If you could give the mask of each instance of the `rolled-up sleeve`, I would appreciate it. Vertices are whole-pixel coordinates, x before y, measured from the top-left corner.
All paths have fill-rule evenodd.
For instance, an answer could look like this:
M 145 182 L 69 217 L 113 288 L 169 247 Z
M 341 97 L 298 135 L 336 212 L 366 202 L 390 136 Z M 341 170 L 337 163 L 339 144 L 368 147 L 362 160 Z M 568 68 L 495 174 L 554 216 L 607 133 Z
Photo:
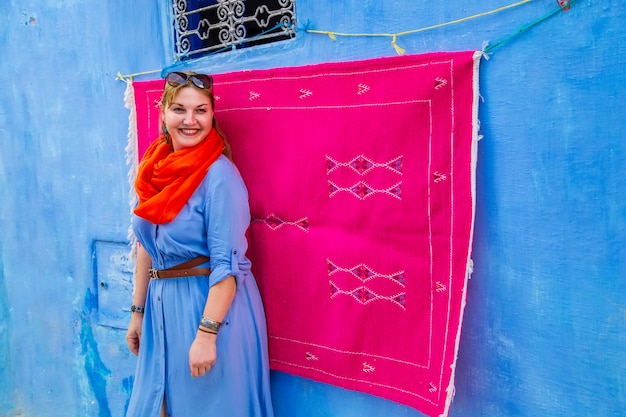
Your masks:
M 227 160 L 222 158 L 215 162 L 211 167 L 209 172 L 210 188 L 205 204 L 204 212 L 207 237 L 207 242 L 210 259 L 211 274 L 209 278 L 209 286 L 214 285 L 230 276 L 234 276 L 239 281 L 241 277 L 240 262 L 244 261 L 247 248 L 247 242 L 245 234 L 250 221 L 250 216 L 247 191 L 238 170 Z

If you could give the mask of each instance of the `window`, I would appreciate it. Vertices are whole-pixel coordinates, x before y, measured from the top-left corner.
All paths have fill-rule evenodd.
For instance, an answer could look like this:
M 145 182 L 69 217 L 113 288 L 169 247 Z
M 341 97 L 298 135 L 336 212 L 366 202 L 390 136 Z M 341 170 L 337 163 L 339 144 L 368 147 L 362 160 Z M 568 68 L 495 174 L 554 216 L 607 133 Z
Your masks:
M 295 0 L 172 0 L 173 6 L 173 19 L 176 60 L 182 60 L 200 57 L 213 53 L 289 39 L 295 36 Z

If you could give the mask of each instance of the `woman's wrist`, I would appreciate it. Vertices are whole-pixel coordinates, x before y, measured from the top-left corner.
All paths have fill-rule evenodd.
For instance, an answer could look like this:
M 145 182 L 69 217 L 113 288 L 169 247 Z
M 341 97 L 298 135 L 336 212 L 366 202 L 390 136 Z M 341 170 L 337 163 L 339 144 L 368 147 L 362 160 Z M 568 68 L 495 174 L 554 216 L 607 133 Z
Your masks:
M 214 331 L 209 329 L 204 328 L 203 326 L 199 326 L 198 329 L 198 334 L 205 334 L 205 335 L 217 337 L 217 332 Z
M 196 336 L 197 339 L 204 340 L 215 343 L 217 339 L 217 333 L 209 331 L 207 331 L 199 327 Z

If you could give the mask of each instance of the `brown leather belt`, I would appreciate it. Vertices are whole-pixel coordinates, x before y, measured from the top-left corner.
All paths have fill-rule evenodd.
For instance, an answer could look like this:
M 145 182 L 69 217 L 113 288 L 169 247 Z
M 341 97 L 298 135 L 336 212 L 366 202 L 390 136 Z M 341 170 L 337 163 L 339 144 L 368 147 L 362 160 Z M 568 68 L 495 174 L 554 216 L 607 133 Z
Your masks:
M 211 259 L 206 256 L 199 256 L 191 260 L 164 270 L 150 269 L 148 271 L 150 278 L 154 279 L 173 278 L 177 278 L 202 275 L 208 275 L 212 272 L 210 268 L 196 268 L 194 267 L 207 262 Z

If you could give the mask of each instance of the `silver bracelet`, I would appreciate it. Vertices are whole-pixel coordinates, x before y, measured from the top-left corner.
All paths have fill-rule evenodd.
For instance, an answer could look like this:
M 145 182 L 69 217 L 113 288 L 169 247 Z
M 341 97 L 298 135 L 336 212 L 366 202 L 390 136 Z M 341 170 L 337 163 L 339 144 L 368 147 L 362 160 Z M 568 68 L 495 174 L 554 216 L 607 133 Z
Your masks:
M 200 322 L 200 326 L 213 331 L 217 333 L 221 327 L 223 323 L 215 321 L 204 316 L 203 315 Z

